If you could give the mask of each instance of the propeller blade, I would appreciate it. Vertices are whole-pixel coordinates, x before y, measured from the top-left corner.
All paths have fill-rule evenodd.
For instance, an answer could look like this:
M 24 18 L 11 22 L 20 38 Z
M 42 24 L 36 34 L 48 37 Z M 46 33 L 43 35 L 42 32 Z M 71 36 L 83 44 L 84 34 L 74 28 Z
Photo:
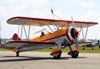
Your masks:
M 76 36 L 75 38 L 75 44 L 77 51 L 79 48 L 77 38 Z
M 75 28 L 75 26 L 74 21 L 72 16 L 71 15 L 72 23 L 73 28 Z
M 78 36 L 74 34 L 75 36 L 75 44 L 77 51 L 78 49 L 79 45 L 78 47 L 78 41 L 77 40 Z M 73 28 L 75 28 L 75 24 L 74 23 L 73 17 L 71 15 L 72 23 Z M 75 33 L 75 32 L 74 31 L 74 33 Z M 77 34 L 78 34 L 78 33 L 77 32 Z

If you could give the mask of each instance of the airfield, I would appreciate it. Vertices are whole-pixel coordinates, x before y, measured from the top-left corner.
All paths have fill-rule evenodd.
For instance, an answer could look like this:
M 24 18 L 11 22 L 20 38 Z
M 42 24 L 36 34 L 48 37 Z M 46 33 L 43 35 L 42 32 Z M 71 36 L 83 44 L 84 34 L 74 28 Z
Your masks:
M 80 53 L 79 57 L 74 59 L 75 58 L 72 58 L 68 55 L 65 53 L 62 54 L 62 58 L 60 59 L 53 59 L 53 57 L 49 55 L 51 53 L 49 52 L 24 52 L 20 53 L 20 57 L 15 57 L 16 54 L 14 52 L 8 51 L 0 51 L 0 69 L 100 69 L 100 54 L 92 53 Z

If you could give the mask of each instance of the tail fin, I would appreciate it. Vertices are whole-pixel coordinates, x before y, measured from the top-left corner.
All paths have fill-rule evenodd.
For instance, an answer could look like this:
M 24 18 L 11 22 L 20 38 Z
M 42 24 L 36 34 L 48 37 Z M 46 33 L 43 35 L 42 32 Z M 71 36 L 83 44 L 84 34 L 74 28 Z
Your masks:
M 20 36 L 19 38 L 18 35 L 15 33 L 12 38 L 12 40 L 21 40 Z
M 97 43 L 100 44 L 100 41 L 98 39 Z
M 100 40 L 98 40 L 97 43 L 100 47 Z

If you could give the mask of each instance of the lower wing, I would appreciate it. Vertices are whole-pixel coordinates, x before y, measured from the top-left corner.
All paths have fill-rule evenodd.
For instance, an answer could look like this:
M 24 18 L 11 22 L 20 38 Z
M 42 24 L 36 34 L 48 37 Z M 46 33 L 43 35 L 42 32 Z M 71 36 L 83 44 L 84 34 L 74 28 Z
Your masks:
M 93 43 L 92 41 L 82 41 L 78 42 L 78 45 L 80 46 Z M 75 46 L 75 42 L 73 45 Z
M 36 50 L 41 49 L 50 48 L 56 45 L 55 44 L 54 42 L 41 42 L 27 41 L 10 41 L 6 43 L 1 45 L 0 48 L 11 49 L 13 49 L 14 52 L 18 51 L 19 52 L 25 51 Z

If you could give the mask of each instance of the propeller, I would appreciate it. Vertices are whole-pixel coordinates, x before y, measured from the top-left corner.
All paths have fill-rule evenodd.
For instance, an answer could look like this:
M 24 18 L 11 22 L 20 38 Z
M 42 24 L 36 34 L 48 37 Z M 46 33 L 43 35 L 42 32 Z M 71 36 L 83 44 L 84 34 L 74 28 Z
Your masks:
M 79 33 L 78 32 L 75 28 L 75 26 L 74 21 L 72 15 L 71 17 L 72 21 L 72 25 L 74 29 L 73 33 L 75 40 L 75 44 L 77 51 L 78 49 L 79 45 L 78 47 L 78 42 L 77 38 Z
M 73 17 L 71 15 L 72 23 L 73 28 L 75 28 Z
M 75 37 L 75 43 L 77 51 L 79 46 L 78 45 L 77 37 Z

